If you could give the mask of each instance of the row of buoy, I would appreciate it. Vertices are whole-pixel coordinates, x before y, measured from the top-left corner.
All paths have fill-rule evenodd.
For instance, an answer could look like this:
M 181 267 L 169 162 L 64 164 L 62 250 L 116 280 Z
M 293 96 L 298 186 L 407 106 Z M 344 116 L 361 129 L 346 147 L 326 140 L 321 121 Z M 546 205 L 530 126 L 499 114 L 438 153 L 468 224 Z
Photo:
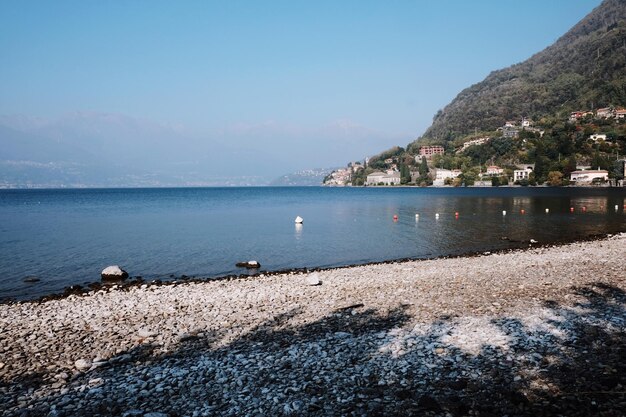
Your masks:
M 394 222 L 397 222 L 399 218 L 397 214 L 396 213 L 393 217 Z M 419 213 L 415 213 L 415 220 L 418 221 L 420 217 Z M 522 215 L 526 214 L 526 213 L 525 209 L 520 209 L 520 214 Z M 615 205 L 614 208 L 616 212 L 619 211 L 619 205 Z M 435 218 L 437 219 L 441 218 L 439 213 L 435 213 Z M 550 209 L 546 208 L 544 213 L 549 214 L 550 213 Z M 503 210 L 501 215 L 506 216 L 507 215 L 507 211 Z M 569 211 L 573 213 L 576 209 L 572 206 Z M 459 215 L 458 211 L 454 213 L 456 219 L 457 217 L 458 220 Z M 583 206 L 582 209 L 583 212 L 586 212 L 587 210 L 586 206 Z M 623 207 L 626 212 L 626 203 Z
M 303 222 L 302 216 L 296 216 L 295 223 L 300 226 Z M 393 222 L 397 222 L 399 218 L 397 214 L 393 214 Z M 415 220 L 418 221 L 420 217 L 419 213 L 415 213 Z M 519 214 L 523 215 L 526 214 L 525 209 L 521 209 Z M 459 213 L 458 211 L 454 213 L 456 219 L 460 218 L 459 217 Z M 616 212 L 619 211 L 619 205 L 615 205 L 614 208 Z M 586 212 L 587 210 L 586 206 L 581 207 L 582 212 Z M 573 213 L 575 212 L 575 208 L 570 206 L 570 212 Z M 435 212 L 435 218 L 438 219 L 440 218 L 440 214 Z M 546 208 L 544 213 L 549 214 L 550 213 L 550 209 Z M 503 210 L 501 215 L 506 216 L 507 215 L 507 211 Z M 626 212 L 626 203 L 623 207 Z M 603 208 L 603 206 L 600 207 Z

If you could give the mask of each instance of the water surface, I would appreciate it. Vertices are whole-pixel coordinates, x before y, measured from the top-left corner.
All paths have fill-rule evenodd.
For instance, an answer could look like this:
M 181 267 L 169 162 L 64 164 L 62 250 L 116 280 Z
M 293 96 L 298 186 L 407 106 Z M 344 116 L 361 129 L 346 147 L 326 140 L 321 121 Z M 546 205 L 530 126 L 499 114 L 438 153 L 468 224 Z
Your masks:
M 302 188 L 259 187 L 251 188 L 102 189 L 50 190 L 0 190 L 0 300 L 10 298 L 27 299 L 59 291 L 69 285 L 98 281 L 100 271 L 110 264 L 120 264 L 133 276 L 141 276 L 145 279 L 168 279 L 181 276 L 212 277 L 243 272 L 234 266 L 237 261 L 258 260 L 265 270 L 311 267 L 328 267 L 405 258 L 421 258 L 511 247 L 518 241 L 536 240 L 544 242 L 626 230 L 626 216 L 623 209 L 626 197 L 625 189 L 537 188 Z M 293 223 L 297 214 L 305 219 L 300 228 Z M 24 283 L 26 276 L 37 276 L 40 282 Z

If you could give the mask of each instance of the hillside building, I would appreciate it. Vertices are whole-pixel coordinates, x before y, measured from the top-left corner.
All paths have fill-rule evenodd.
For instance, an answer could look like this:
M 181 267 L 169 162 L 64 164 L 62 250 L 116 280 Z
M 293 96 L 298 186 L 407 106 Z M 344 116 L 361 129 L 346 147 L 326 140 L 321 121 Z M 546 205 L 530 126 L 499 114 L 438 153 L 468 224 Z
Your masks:
M 533 171 L 532 169 L 528 168 L 523 168 L 525 169 L 514 170 L 513 175 L 514 173 L 513 178 L 514 182 L 524 180 L 529 180 L 530 173 L 534 172 Z
M 590 139 L 596 142 L 600 140 L 606 141 L 607 139 L 607 135 L 605 134 L 593 134 L 589 136 L 589 140 Z
M 433 156 L 438 154 L 443 155 L 444 153 L 444 148 L 441 146 L 422 146 L 419 151 L 419 155 L 426 158 L 427 159 L 431 159 Z M 416 160 L 417 162 L 417 157 Z
M 478 146 L 486 143 L 491 139 L 488 137 L 483 137 L 481 138 L 473 139 L 468 141 L 464 143 L 458 152 L 462 152 L 464 151 L 471 146 L 476 145 Z
M 488 166 L 486 172 L 487 175 L 494 176 L 502 175 L 504 173 L 504 169 L 494 165 L 490 166 Z
M 575 122 L 588 116 L 593 116 L 593 112 L 589 111 L 578 111 L 570 113 L 569 120 L 571 122 Z
M 596 113 L 596 117 L 599 118 L 606 118 L 604 119 L 616 117 L 615 116 L 615 110 L 612 108 L 608 107 L 606 108 L 602 108 L 597 110 Z

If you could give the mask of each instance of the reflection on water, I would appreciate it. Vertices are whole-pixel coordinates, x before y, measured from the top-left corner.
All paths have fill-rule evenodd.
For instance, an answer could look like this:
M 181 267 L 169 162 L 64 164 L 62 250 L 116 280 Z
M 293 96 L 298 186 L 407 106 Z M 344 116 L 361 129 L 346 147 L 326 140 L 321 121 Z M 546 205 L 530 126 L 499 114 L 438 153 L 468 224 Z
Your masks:
M 419 258 L 513 247 L 533 239 L 544 242 L 626 230 L 624 208 L 626 193 L 624 189 L 574 189 L 523 188 L 447 189 L 389 188 L 330 189 L 315 188 L 244 188 L 105 190 L 50 190 L 0 191 L 0 297 L 31 297 L 60 290 L 67 285 L 96 281 L 102 268 L 119 263 L 132 274 L 149 279 L 171 279 L 170 275 L 207 277 L 246 272 L 234 267 L 235 262 L 256 259 L 267 270 L 308 267 L 325 267 L 404 258 Z M 293 224 L 296 214 L 307 220 L 306 233 L 302 224 Z M 23 283 L 25 276 L 38 276 L 41 282 Z
M 302 237 L 303 225 L 304 224 L 299 223 L 295 223 L 295 237 L 298 241 Z

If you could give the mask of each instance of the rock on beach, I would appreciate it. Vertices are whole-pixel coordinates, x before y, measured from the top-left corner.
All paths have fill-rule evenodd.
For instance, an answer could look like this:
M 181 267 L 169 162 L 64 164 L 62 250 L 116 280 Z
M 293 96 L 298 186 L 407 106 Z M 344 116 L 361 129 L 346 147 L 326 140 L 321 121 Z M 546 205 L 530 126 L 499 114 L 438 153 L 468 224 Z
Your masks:
M 320 278 L 319 273 L 313 272 L 315 273 L 308 274 L 305 281 L 307 285 L 312 286 L 316 286 L 321 285 L 321 281 Z
M 126 279 L 129 276 L 128 273 L 118 266 L 116 265 L 107 267 L 101 272 L 101 276 L 102 280 L 107 281 L 117 281 Z
M 238 267 L 241 267 L 249 269 L 257 269 L 261 267 L 260 263 L 259 262 L 254 260 L 249 260 L 251 261 L 244 262 L 240 262 L 236 263 L 237 268 Z

